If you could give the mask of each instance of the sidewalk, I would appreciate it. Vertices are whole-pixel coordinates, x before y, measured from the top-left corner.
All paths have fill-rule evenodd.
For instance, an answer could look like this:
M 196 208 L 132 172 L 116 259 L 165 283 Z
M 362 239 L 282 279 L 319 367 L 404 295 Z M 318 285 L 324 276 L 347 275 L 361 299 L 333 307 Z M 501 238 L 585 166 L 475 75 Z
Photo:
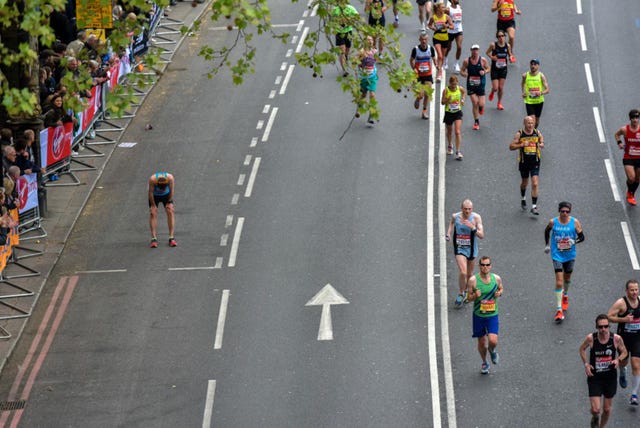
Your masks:
M 47 205 L 46 216 L 42 220 L 42 226 L 47 233 L 47 237 L 38 239 L 21 240 L 20 246 L 26 250 L 16 249 L 18 257 L 30 255 L 33 250 L 42 252 L 41 256 L 24 258 L 20 263 L 40 273 L 39 276 L 9 279 L 11 283 L 32 291 L 35 295 L 27 297 L 5 298 L 0 301 L 17 307 L 29 313 L 33 312 L 36 305 L 48 305 L 46 301 L 39 302 L 38 298 L 53 271 L 77 220 L 108 163 L 122 135 L 134 117 L 119 119 L 109 119 L 109 123 L 123 129 L 119 131 L 108 130 L 110 125 L 106 124 L 96 129 L 99 138 L 86 141 L 87 145 L 74 159 L 82 163 L 72 162 L 72 172 L 80 180 L 80 185 L 47 186 Z M 180 28 L 184 26 L 191 27 L 194 21 L 200 19 L 210 9 L 210 1 L 203 3 L 196 3 L 194 8 L 189 0 L 173 5 L 167 16 L 163 17 L 152 39 L 152 45 L 167 49 L 167 53 L 160 56 L 164 59 L 170 59 L 189 33 L 180 36 Z M 29 317 L 23 317 L 0 321 L 0 326 L 12 336 L 0 341 L 0 374 L 22 334 Z M 5 277 L 19 276 L 29 272 L 18 266 L 10 263 L 4 271 Z M 16 290 L 5 282 L 0 281 L 0 295 L 13 294 Z M 0 315 L 20 315 L 18 312 L 5 305 L 0 305 Z M 61 175 L 59 181 L 50 184 L 59 184 L 72 183 L 70 175 Z M 153 89 L 147 87 L 145 92 L 140 94 L 140 104 L 144 103 L 145 95 Z M 129 110 L 134 114 L 142 105 Z M 160 65 L 163 72 L 168 63 L 164 63 Z M 35 231 L 26 236 L 38 235 Z M 85 164 L 95 169 L 85 168 Z

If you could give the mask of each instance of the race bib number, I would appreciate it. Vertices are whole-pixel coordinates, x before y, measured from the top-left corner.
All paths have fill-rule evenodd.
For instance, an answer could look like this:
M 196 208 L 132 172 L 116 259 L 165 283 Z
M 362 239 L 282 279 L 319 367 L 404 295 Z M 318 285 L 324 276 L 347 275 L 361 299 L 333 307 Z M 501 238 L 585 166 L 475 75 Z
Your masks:
M 560 251 L 566 251 L 570 250 L 573 246 L 573 244 L 572 240 L 568 237 L 564 237 L 557 240 L 557 249 Z
M 631 332 L 636 333 L 640 331 L 640 318 L 634 318 L 632 322 L 628 323 L 625 324 L 625 329 L 623 329 L 627 332 Z
M 629 155 L 634 156 L 640 156 L 640 146 L 630 145 L 629 146 Z
M 480 303 L 480 311 L 484 313 L 488 313 L 495 312 L 496 308 L 496 304 L 495 300 L 491 299 L 486 299 L 488 300 L 481 300 Z
M 466 235 L 456 235 L 456 244 L 459 246 L 470 246 L 471 244 L 471 237 L 472 236 L 464 234 Z
M 370 66 L 365 66 L 363 69 L 364 74 L 369 76 L 374 74 L 375 68 L 376 67 Z
M 495 64 L 497 68 L 504 68 L 508 65 L 507 64 L 506 58 L 498 58 Z
M 431 69 L 431 67 L 430 62 L 420 62 L 418 66 L 418 72 L 421 73 L 430 73 Z
M 469 76 L 469 82 L 470 86 L 479 86 L 481 83 L 481 77 L 479 76 Z
M 462 14 L 461 12 L 457 12 L 453 14 L 453 21 L 456 22 L 461 22 L 462 20 Z
M 538 87 L 533 87 L 529 88 L 529 97 L 532 98 L 539 98 L 541 95 L 541 89 Z
M 448 104 L 450 113 L 451 112 L 456 112 L 460 110 L 460 106 L 459 102 L 452 102 Z
M 601 372 L 608 371 L 612 362 L 613 358 L 610 356 L 605 356 L 601 357 L 596 357 L 595 364 L 595 368 L 596 372 Z
M 529 142 L 528 144 L 527 142 L 523 148 L 523 151 L 525 155 L 536 155 L 537 153 L 537 147 L 536 143 L 533 143 Z

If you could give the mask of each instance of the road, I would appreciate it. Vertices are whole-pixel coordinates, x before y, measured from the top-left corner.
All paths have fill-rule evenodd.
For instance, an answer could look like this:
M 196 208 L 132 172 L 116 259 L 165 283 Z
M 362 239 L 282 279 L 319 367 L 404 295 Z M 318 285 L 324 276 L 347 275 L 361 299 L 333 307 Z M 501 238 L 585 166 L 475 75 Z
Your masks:
M 623 190 L 624 178 L 612 132 L 627 121 L 636 60 L 618 53 L 632 49 L 640 5 L 624 0 L 625 14 L 597 3 L 570 2 L 560 11 L 553 0 L 521 4 L 516 43 L 517 64 L 510 66 L 503 112 L 488 106 L 479 131 L 471 131 L 471 109 L 466 106 L 463 134 L 465 159 L 460 163 L 445 155 L 440 115 L 435 105 L 429 123 L 420 119 L 411 102 L 387 88 L 382 75 L 378 93 L 383 115 L 374 128 L 357 119 L 341 141 L 354 109 L 333 79 L 339 72 L 328 67 L 321 79 L 295 65 L 293 55 L 306 28 L 315 24 L 306 4 L 274 3 L 274 24 L 293 35 L 286 45 L 258 38 L 258 72 L 236 88 L 225 75 L 209 81 L 207 64 L 195 57 L 201 43 L 223 44 L 232 34 L 207 24 L 200 35 L 184 44 L 123 138 L 138 145 L 117 149 L 77 224 L 20 343 L 0 379 L 0 394 L 26 400 L 24 412 L 3 412 L 3 418 L 25 426 L 407 427 L 578 426 L 589 421 L 587 390 L 577 348 L 600 312 L 605 312 L 622 293 L 625 280 L 636 275 L 620 223 L 628 226 L 632 248 L 637 249 L 637 211 L 616 200 L 611 182 Z M 486 226 L 480 253 L 490 255 L 506 289 L 501 301 L 500 364 L 483 377 L 471 330 L 471 309 L 453 310 L 457 271 L 443 236 L 447 219 L 465 197 L 472 199 Z M 525 116 L 519 93 L 519 77 L 532 57 L 538 57 L 551 87 L 539 126 L 546 138 L 541 175 L 540 217 L 520 211 L 515 154 L 506 147 Z M 543 230 L 561 200 L 570 200 L 587 236 L 579 247 L 568 317 L 561 326 L 553 324 L 553 272 L 544 248 Z M 166 246 L 166 231 L 157 250 L 148 249 L 146 180 L 156 170 L 168 170 L 176 176 L 177 249 Z M 465 3 L 464 55 L 473 42 L 487 48 L 496 24 L 487 4 Z M 626 405 L 628 391 L 618 391 L 611 426 L 635 427 L 639 416 Z M 408 53 L 417 40 L 417 18 L 402 19 L 402 48 Z M 329 283 L 337 292 L 332 305 L 311 299 Z M 604 141 L 600 143 L 593 110 L 597 107 Z M 590 93 L 584 65 L 589 63 L 594 89 Z M 161 212 L 158 230 L 167 231 Z M 49 347 L 33 352 L 36 341 Z M 611 160 L 611 179 L 604 161 Z

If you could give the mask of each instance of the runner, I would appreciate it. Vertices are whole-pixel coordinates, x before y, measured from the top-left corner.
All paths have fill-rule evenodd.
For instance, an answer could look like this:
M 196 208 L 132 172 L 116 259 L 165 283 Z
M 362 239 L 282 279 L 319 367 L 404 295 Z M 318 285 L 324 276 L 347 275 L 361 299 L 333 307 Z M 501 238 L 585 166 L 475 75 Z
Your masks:
M 521 203 L 521 207 L 523 211 L 527 209 L 526 200 L 526 189 L 528 184 L 529 176 L 531 176 L 531 191 L 532 207 L 530 212 L 535 215 L 539 215 L 537 204 L 539 190 L 539 172 L 541 156 L 541 150 L 544 146 L 544 139 L 541 132 L 534 128 L 535 120 L 533 116 L 526 116 L 523 121 L 523 128 L 516 132 L 512 141 L 509 146 L 510 151 L 518 150 L 518 165 L 522 181 L 520 185 Z
M 428 108 L 430 96 L 428 92 L 432 92 L 433 75 L 432 77 L 433 61 L 435 57 L 435 51 L 433 47 L 428 44 L 428 37 L 427 33 L 421 33 L 419 37 L 419 44 L 412 49 L 410 59 L 410 66 L 416 71 L 418 82 L 422 85 L 420 93 L 414 102 L 414 108 L 419 109 L 421 100 L 423 101 L 422 118 L 428 121 Z M 424 89 L 425 85 L 429 89 Z
M 516 62 L 516 58 L 514 54 L 515 34 L 516 27 L 515 14 L 520 15 L 521 11 L 515 4 L 514 0 L 493 0 L 491 8 L 491 12 L 497 12 L 498 15 L 497 20 L 497 29 L 507 33 L 509 38 L 510 52 L 510 62 L 512 63 Z
M 444 3 L 436 3 L 434 6 L 434 12 L 428 22 L 428 28 L 434 32 L 433 37 L 433 43 L 437 54 L 436 63 L 437 73 L 436 78 L 436 82 L 440 82 L 442 75 L 442 69 L 444 61 L 445 53 L 449 46 L 448 28 L 453 28 L 453 23 L 450 18 L 446 13 Z
M 473 205 L 470 199 L 465 199 L 461 205 L 461 211 L 453 214 L 450 221 L 445 239 L 449 241 L 453 231 L 453 242 L 454 254 L 459 271 L 459 292 L 454 305 L 456 308 L 460 308 L 466 299 L 467 282 L 473 274 L 475 259 L 478 254 L 478 239 L 484 239 L 484 234 L 481 216 L 473 211 Z
M 158 248 L 158 242 L 156 234 L 156 230 L 158 214 L 158 204 L 162 203 L 166 211 L 169 234 L 169 246 L 176 247 L 177 243 L 174 237 L 174 225 L 175 225 L 173 196 L 174 196 L 174 185 L 175 181 L 173 175 L 166 172 L 158 172 L 149 177 L 148 188 L 148 200 L 150 211 L 150 226 L 152 238 L 150 244 L 150 248 Z
M 415 0 L 418 5 L 418 15 L 420 23 L 419 29 L 423 32 L 427 31 L 426 30 L 426 25 L 430 18 L 431 11 L 432 5 L 432 1 L 428 0 Z
M 482 256 L 479 261 L 479 266 L 480 272 L 470 277 L 468 281 L 467 291 L 468 301 L 474 303 L 473 312 L 473 337 L 478 339 L 477 347 L 482 361 L 481 374 L 489 374 L 489 365 L 486 358 L 488 352 L 494 365 L 499 364 L 499 355 L 496 350 L 498 342 L 499 323 L 498 312 L 498 299 L 503 293 L 503 286 L 501 277 L 496 274 L 491 273 L 491 259 L 487 256 Z
M 453 126 L 455 126 L 455 135 L 456 159 L 461 161 L 463 157 L 461 149 L 462 140 L 461 133 L 462 120 L 463 114 L 462 109 L 464 105 L 466 95 L 466 91 L 458 83 L 458 77 L 452 74 L 449 78 L 449 85 L 443 89 L 441 97 L 441 104 L 445 106 L 445 112 L 443 120 L 446 126 L 446 134 L 448 146 L 447 153 L 449 155 L 453 154 L 452 137 Z
M 560 215 L 550 220 L 545 229 L 545 253 L 550 253 L 554 268 L 555 278 L 556 314 L 554 318 L 555 322 L 559 324 L 564 320 L 564 312 L 568 310 L 569 301 L 568 293 L 576 256 L 576 244 L 584 241 L 585 238 L 581 224 L 578 219 L 569 215 L 572 207 L 571 203 L 564 201 L 559 203 L 558 208 Z
M 621 361 L 628 355 L 622 338 L 618 335 L 610 333 L 609 322 L 607 315 L 601 314 L 596 317 L 596 332 L 588 334 L 579 348 L 580 356 L 584 364 L 587 380 L 592 417 L 590 428 L 605 427 L 611 413 L 612 401 L 617 389 L 616 380 L 616 369 Z M 603 411 L 600 416 L 601 399 L 604 395 Z M 586 348 L 591 348 L 587 359 Z
M 636 109 L 632 109 L 629 113 L 629 124 L 618 129 L 615 134 L 615 139 L 619 149 L 624 150 L 623 159 L 624 170 L 627 178 L 626 182 L 627 188 L 627 192 L 626 199 L 629 204 L 633 206 L 637 205 L 635 193 L 640 184 L 640 110 Z
M 497 41 L 491 43 L 486 52 L 487 56 L 492 59 L 491 66 L 491 73 L 492 88 L 488 98 L 491 103 L 494 98 L 494 94 L 498 92 L 497 107 L 498 110 L 505 110 L 502 101 L 504 90 L 504 86 L 506 79 L 508 70 L 507 66 L 507 62 L 510 55 L 510 50 L 509 46 L 505 41 L 506 36 L 504 31 L 498 30 L 496 34 Z
M 632 370 L 631 383 L 632 390 L 629 402 L 631 405 L 638 406 L 638 393 L 640 386 L 640 309 L 639 288 L 638 280 L 633 279 L 627 281 L 625 288 L 626 295 L 615 302 L 610 309 L 608 313 L 609 321 L 618 323 L 618 333 L 622 338 L 629 353 L 630 357 Z M 619 382 L 622 388 L 626 388 L 627 384 L 626 374 L 627 370 L 628 359 L 621 357 Z
M 473 130 L 480 130 L 479 119 L 479 115 L 484 115 L 486 75 L 490 70 L 487 60 L 479 54 L 480 47 L 477 43 L 471 46 L 471 56 L 463 61 L 460 73 L 462 76 L 467 77 L 467 90 L 472 102 L 474 121 Z
M 535 116 L 535 127 L 539 128 L 539 121 L 543 107 L 544 101 L 544 95 L 549 94 L 549 86 L 545 75 L 539 71 L 540 62 L 536 57 L 530 61 L 530 71 L 525 72 L 522 76 L 521 84 L 522 94 L 526 109 L 527 115 L 531 115 Z
M 366 0 L 365 5 L 365 10 L 368 14 L 368 25 L 373 26 L 385 27 L 386 23 L 386 19 L 384 13 L 387 9 L 387 7 L 383 0 Z M 382 54 L 383 50 L 384 42 L 381 36 L 377 37 L 378 52 Z M 375 47 L 377 43 L 373 43 L 373 47 Z
M 338 5 L 332 10 L 332 19 L 337 21 L 339 26 L 336 33 L 335 44 L 341 49 L 340 62 L 343 72 L 343 77 L 347 77 L 348 73 L 346 69 L 346 63 L 351 46 L 351 40 L 353 28 L 353 23 L 357 22 L 359 18 L 359 13 L 353 6 L 348 3 L 348 0 L 338 0 Z
M 447 57 L 452 47 L 453 41 L 456 43 L 455 64 L 455 72 L 460 73 L 460 66 L 459 62 L 462 52 L 463 31 L 462 16 L 462 8 L 460 4 L 460 0 L 450 0 L 448 4 L 447 12 L 451 19 L 454 26 L 448 30 L 449 45 L 444 54 L 444 69 L 448 70 L 448 64 Z
M 377 88 L 377 83 L 378 79 L 375 54 L 377 54 L 377 50 L 375 48 L 375 42 L 372 36 L 367 36 L 365 40 L 363 48 L 359 52 L 358 57 L 360 61 L 359 67 L 360 71 L 360 75 L 361 99 L 364 100 L 369 93 L 369 101 L 371 105 L 376 105 L 375 92 Z M 374 121 L 370 113 L 367 120 L 369 124 L 373 125 Z
M 397 6 L 397 4 L 398 0 L 392 0 L 392 8 L 394 16 L 394 20 L 393 25 L 394 28 L 398 28 L 399 24 L 399 12 Z

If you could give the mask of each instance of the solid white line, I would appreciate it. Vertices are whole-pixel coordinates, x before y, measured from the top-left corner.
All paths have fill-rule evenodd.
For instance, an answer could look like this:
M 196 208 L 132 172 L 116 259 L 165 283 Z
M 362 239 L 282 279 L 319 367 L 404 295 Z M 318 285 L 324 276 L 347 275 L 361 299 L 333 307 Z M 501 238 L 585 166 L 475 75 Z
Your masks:
M 309 32 L 309 26 L 305 27 L 299 41 L 295 51 L 296 53 L 300 53 L 302 49 L 304 46 L 304 42 Z
M 221 246 L 227 246 L 228 238 L 228 234 L 226 233 L 222 235 L 221 234 L 220 245 Z
M 585 34 L 584 27 L 581 23 L 579 26 L 579 34 L 581 46 L 582 51 L 587 51 L 586 37 Z
M 262 129 L 264 125 L 264 121 L 262 120 L 258 120 L 256 128 L 258 130 Z
M 604 162 L 605 162 L 605 166 L 609 180 L 614 199 L 617 203 L 621 200 L 618 187 L 615 178 L 612 165 L 610 159 L 605 159 Z
M 440 397 L 438 367 L 437 360 L 438 352 L 436 343 L 435 310 L 434 273 L 433 265 L 434 261 L 434 233 L 433 228 L 434 220 L 433 216 L 434 182 L 435 126 L 429 126 L 428 140 L 427 173 L 427 216 L 426 220 L 427 224 L 427 258 L 426 262 L 427 270 L 427 324 L 428 354 L 433 423 L 433 427 L 440 428 L 441 424 Z
M 246 197 L 250 197 L 252 193 L 252 191 L 259 166 L 261 161 L 261 157 L 256 157 L 250 174 L 246 189 L 244 195 Z
M 237 185 L 242 186 L 244 183 L 245 178 L 245 174 L 240 174 L 238 178 Z
M 317 3 L 312 10 L 310 16 L 311 17 L 316 16 L 318 7 Z
M 447 424 L 448 428 L 457 428 L 454 388 L 448 324 L 448 292 L 447 259 L 446 242 L 443 238 L 446 232 L 447 222 L 445 211 L 446 183 L 446 161 L 447 157 L 446 150 L 446 137 L 445 133 L 446 127 L 440 125 L 439 140 L 440 147 L 438 154 L 439 173 L 438 180 L 438 197 L 439 251 L 440 263 L 439 267 L 440 273 L 440 312 L 442 349 L 444 381 L 448 422 Z M 440 118 L 444 117 L 444 106 L 438 102 Z M 443 71 L 443 81 L 446 81 L 446 75 Z M 438 94 L 439 101 L 441 94 Z M 434 91 L 434 100 L 436 95 Z
M 214 266 L 214 269 L 220 269 L 222 268 L 223 258 L 221 257 L 217 257 L 216 260 L 216 262 Z
M 234 236 L 232 241 L 232 245 L 229 258 L 228 267 L 234 267 L 236 263 L 236 260 L 240 238 L 244 222 L 244 217 L 239 217 L 234 234 Z
M 237 193 L 235 193 L 232 197 L 231 205 L 237 205 L 237 204 L 239 200 L 239 194 Z
M 266 104 L 263 108 L 262 114 L 267 114 L 269 111 L 271 106 L 268 104 Z
M 275 108 L 272 108 L 270 116 L 268 120 L 267 125 L 264 132 L 261 140 L 262 142 L 266 142 L 268 140 L 271 129 L 275 120 L 276 115 L 278 111 L 278 107 L 273 107 Z
M 257 145 L 258 139 L 257 137 L 252 137 L 251 144 L 250 142 L 250 147 L 255 147 Z M 276 92 L 274 91 L 273 91 L 274 93 Z
M 295 65 L 291 64 L 288 69 L 281 87 L 279 92 L 280 96 L 284 94 L 287 88 L 290 79 L 294 69 Z
M 298 24 L 296 30 L 296 32 L 302 31 L 301 30 L 304 24 L 304 20 L 301 19 Z
M 621 222 L 622 231 L 633 268 L 635 270 L 640 270 L 640 265 L 632 242 L 630 233 L 629 228 L 626 222 Z
M 576 4 L 577 12 L 578 15 L 582 14 L 582 5 L 581 0 L 576 0 Z
M 216 330 L 216 333 L 214 345 L 214 349 L 222 349 L 222 344 L 224 332 L 224 328 L 226 320 L 227 309 L 229 297 L 229 290 L 223 290 Z
M 594 93 L 594 87 L 589 63 L 584 63 L 586 78 L 587 79 L 588 89 L 590 93 Z
M 216 386 L 216 380 L 209 380 L 208 383 L 203 419 L 202 428 L 211 428 L 211 423 L 213 407 L 214 398 Z
M 602 124 L 600 116 L 598 107 L 593 107 L 594 118 L 597 129 L 599 140 L 600 143 L 604 143 L 606 142 Z
M 186 271 L 205 270 L 211 270 L 215 268 L 216 267 L 209 266 L 205 266 L 203 267 L 188 267 L 172 268 L 168 268 L 169 271 Z
M 109 270 L 92 270 L 80 271 L 76 271 L 75 274 L 91 274 L 112 273 L 118 273 L 127 272 L 127 269 L 113 269 Z

